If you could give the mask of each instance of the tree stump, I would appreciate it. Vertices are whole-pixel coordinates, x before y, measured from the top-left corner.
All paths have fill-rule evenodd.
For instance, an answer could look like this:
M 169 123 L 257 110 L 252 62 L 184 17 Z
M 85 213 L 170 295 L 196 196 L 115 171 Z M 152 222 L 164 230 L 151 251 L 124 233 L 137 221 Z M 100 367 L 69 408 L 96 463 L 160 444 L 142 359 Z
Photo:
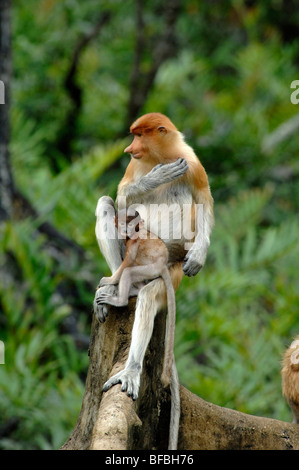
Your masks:
M 120 383 L 103 394 L 102 387 L 107 379 L 123 368 L 129 351 L 135 308 L 135 299 L 131 299 L 128 307 L 122 308 L 110 307 L 109 314 L 105 323 L 101 324 L 93 317 L 89 352 L 90 361 L 82 407 L 75 428 L 61 449 L 66 450 L 167 450 L 170 414 L 170 389 L 163 390 L 160 380 L 163 362 L 166 312 L 161 312 L 156 316 L 153 334 L 145 357 L 139 396 L 135 402 L 120 390 Z M 252 416 L 206 402 L 180 385 L 181 413 L 178 450 L 291 450 L 299 450 L 299 429 L 298 425 L 267 418 Z

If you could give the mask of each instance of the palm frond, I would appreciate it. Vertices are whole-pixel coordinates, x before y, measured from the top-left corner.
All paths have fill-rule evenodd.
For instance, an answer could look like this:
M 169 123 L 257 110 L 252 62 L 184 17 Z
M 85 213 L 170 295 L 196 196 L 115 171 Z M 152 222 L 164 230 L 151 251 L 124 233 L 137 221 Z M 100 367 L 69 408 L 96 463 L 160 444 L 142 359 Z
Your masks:
M 253 190 L 243 191 L 227 203 L 216 207 L 216 218 L 215 235 L 220 238 L 229 236 L 232 236 L 237 239 L 241 238 L 247 231 L 249 227 L 259 222 L 263 216 L 263 212 L 272 195 L 272 189 L 269 185 L 262 189 L 257 188 Z

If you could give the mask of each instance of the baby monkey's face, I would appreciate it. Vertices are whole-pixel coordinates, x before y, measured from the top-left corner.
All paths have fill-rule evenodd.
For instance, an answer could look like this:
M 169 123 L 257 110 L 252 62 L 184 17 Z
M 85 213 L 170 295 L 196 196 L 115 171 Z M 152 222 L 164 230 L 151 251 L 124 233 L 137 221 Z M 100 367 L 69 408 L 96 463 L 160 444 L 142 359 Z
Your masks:
M 139 214 L 136 211 L 134 215 L 130 215 L 125 211 L 120 211 L 115 218 L 115 224 L 117 228 L 119 234 L 121 238 L 126 240 L 130 239 L 134 239 L 138 238 L 139 232 L 142 225 L 142 221 Z

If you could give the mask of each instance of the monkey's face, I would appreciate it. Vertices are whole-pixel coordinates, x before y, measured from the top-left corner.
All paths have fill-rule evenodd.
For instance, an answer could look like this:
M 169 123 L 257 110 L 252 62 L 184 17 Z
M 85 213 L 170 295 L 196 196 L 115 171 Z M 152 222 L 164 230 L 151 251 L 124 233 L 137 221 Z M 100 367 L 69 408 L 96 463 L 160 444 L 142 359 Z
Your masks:
M 169 141 L 170 133 L 162 126 L 160 126 L 156 129 L 148 129 L 143 132 L 134 132 L 134 137 L 132 143 L 123 151 L 126 153 L 130 153 L 133 158 L 138 160 L 143 159 L 143 161 L 152 161 L 158 163 L 162 163 L 165 150 L 165 146 L 169 145 L 170 139 Z
M 130 216 L 126 214 L 127 213 L 121 211 L 117 218 L 115 218 L 115 224 L 119 233 L 120 237 L 125 240 L 132 239 L 137 239 L 139 234 L 139 231 L 141 227 L 141 222 L 142 222 L 139 214 L 135 216 Z
M 117 221 L 117 222 L 116 226 L 119 234 L 122 239 L 126 239 L 127 237 L 127 227 L 126 220 L 121 218 Z
M 139 118 L 131 125 L 130 130 L 134 137 L 133 142 L 123 151 L 130 154 L 135 159 L 142 159 L 146 161 L 155 162 L 159 163 L 163 162 L 163 156 L 169 145 L 172 149 L 174 142 L 173 140 L 175 136 L 179 134 L 178 130 L 170 120 L 164 115 L 160 113 L 149 113 Z
M 127 238 L 131 239 L 133 240 L 138 238 L 139 234 L 139 222 L 134 221 L 134 220 L 128 223 L 127 224 Z

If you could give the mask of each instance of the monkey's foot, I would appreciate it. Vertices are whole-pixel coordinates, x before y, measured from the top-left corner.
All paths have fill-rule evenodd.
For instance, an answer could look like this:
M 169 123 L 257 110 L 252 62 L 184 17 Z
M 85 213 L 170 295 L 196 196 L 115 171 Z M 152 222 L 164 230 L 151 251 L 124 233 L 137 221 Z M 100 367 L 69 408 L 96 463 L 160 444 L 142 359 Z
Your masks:
M 105 383 L 103 387 L 103 391 L 105 392 L 110 389 L 114 385 L 121 383 L 121 391 L 125 392 L 126 390 L 128 396 L 131 396 L 135 401 L 138 397 L 140 382 L 141 366 L 136 366 L 136 368 L 130 369 L 125 369 L 119 372 L 113 376 Z
M 103 323 L 105 321 L 108 314 L 108 309 L 107 305 L 102 303 L 98 303 L 97 301 L 100 295 L 104 294 L 111 296 L 115 295 L 118 289 L 114 286 L 108 285 L 110 286 L 105 286 L 101 287 L 96 290 L 95 296 L 93 304 L 93 309 L 96 316 L 99 321 Z
M 119 307 L 122 307 L 128 305 L 128 301 L 127 299 L 123 301 L 116 296 L 108 293 L 100 293 L 97 297 L 96 302 L 98 305 L 103 304 L 107 304 Z
M 111 281 L 111 277 L 104 277 L 102 278 L 101 279 L 98 287 L 102 287 L 108 285 L 115 285 L 109 281 Z

